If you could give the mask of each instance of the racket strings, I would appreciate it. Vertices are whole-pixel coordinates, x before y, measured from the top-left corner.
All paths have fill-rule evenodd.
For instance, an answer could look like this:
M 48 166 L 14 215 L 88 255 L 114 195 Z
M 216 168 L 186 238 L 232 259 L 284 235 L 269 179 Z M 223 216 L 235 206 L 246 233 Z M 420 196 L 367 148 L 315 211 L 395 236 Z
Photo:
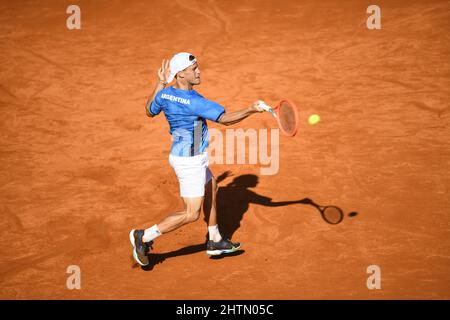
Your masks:
M 281 128 L 289 135 L 293 135 L 296 133 L 297 127 L 297 120 L 296 113 L 293 106 L 289 103 L 287 101 L 283 101 L 280 105 L 279 110 L 279 119 Z

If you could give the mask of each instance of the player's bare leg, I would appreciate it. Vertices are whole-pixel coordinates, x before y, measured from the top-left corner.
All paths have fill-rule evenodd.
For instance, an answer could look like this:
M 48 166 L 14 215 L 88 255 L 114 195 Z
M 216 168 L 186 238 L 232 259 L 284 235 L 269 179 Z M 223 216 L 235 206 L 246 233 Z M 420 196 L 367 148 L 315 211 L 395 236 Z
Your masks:
M 155 239 L 162 234 L 170 232 L 179 228 L 184 225 L 198 220 L 200 214 L 200 210 L 204 199 L 204 197 L 198 197 L 194 198 L 183 198 L 184 204 L 184 211 L 174 213 L 168 216 L 159 223 L 145 230 L 131 230 L 130 235 L 130 241 L 133 247 L 133 257 L 140 265 L 145 266 L 149 264 L 148 256 L 147 255 L 149 248 Z
M 205 192 L 205 202 L 209 202 L 206 210 L 209 210 L 209 212 L 205 212 L 205 216 L 208 217 L 208 226 L 209 240 L 207 244 L 207 254 L 212 255 L 219 255 L 225 253 L 230 253 L 235 251 L 240 248 L 240 243 L 233 243 L 229 240 L 225 238 L 222 238 L 217 221 L 217 213 L 216 206 L 217 192 L 218 188 L 216 179 L 211 174 L 212 178 L 206 185 Z
M 194 222 L 198 220 L 200 214 L 200 210 L 204 199 L 204 197 L 197 197 L 195 198 L 183 198 L 185 209 L 181 212 L 174 213 L 170 215 L 157 224 L 158 229 L 162 234 L 170 232 L 177 229 L 182 226 L 189 223 Z
M 217 192 L 218 186 L 217 188 L 217 183 L 215 179 L 211 174 L 212 178 L 209 181 L 205 186 L 205 199 L 203 208 L 204 210 L 205 218 L 208 224 L 208 228 L 209 240 L 212 240 L 216 242 L 220 241 L 222 237 L 219 230 L 217 219 L 216 202 Z
M 209 217 L 208 218 L 208 226 L 213 226 L 217 225 L 217 219 L 216 202 L 217 192 L 218 188 L 216 180 L 213 176 L 207 184 L 206 183 L 205 192 L 205 202 L 208 201 L 208 206 L 209 212 L 205 212 L 205 216 Z

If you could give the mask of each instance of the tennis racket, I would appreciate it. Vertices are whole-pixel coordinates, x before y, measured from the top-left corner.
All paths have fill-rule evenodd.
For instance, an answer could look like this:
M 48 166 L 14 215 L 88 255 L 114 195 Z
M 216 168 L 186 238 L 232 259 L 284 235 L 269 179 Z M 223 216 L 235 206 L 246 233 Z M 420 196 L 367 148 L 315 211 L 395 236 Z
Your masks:
M 264 109 L 271 113 L 276 120 L 279 127 L 282 133 L 287 136 L 293 136 L 297 133 L 298 125 L 298 115 L 297 108 L 294 103 L 286 99 L 283 99 L 276 104 L 273 108 L 261 101 L 260 102 Z

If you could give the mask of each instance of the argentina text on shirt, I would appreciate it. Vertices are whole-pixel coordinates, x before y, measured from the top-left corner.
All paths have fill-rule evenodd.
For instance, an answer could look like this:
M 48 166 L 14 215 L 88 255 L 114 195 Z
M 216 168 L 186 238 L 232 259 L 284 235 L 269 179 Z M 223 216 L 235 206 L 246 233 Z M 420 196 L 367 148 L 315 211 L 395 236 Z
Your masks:
M 188 99 L 182 98 L 167 94 L 162 94 L 161 97 L 163 99 L 169 100 L 174 102 L 178 102 L 183 104 L 190 105 L 190 100 Z

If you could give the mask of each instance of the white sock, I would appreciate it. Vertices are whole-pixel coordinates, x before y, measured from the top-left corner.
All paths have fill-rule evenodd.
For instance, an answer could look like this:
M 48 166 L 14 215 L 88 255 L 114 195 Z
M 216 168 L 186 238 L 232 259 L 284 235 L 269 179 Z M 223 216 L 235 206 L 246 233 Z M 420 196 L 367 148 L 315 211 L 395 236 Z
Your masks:
M 158 228 L 156 224 L 151 227 L 145 230 L 142 240 L 145 242 L 149 242 L 155 239 L 161 235 L 161 233 Z
M 215 226 L 208 226 L 209 238 L 209 240 L 211 240 L 215 242 L 219 242 L 221 240 L 221 236 L 219 230 L 218 225 L 213 225 Z

